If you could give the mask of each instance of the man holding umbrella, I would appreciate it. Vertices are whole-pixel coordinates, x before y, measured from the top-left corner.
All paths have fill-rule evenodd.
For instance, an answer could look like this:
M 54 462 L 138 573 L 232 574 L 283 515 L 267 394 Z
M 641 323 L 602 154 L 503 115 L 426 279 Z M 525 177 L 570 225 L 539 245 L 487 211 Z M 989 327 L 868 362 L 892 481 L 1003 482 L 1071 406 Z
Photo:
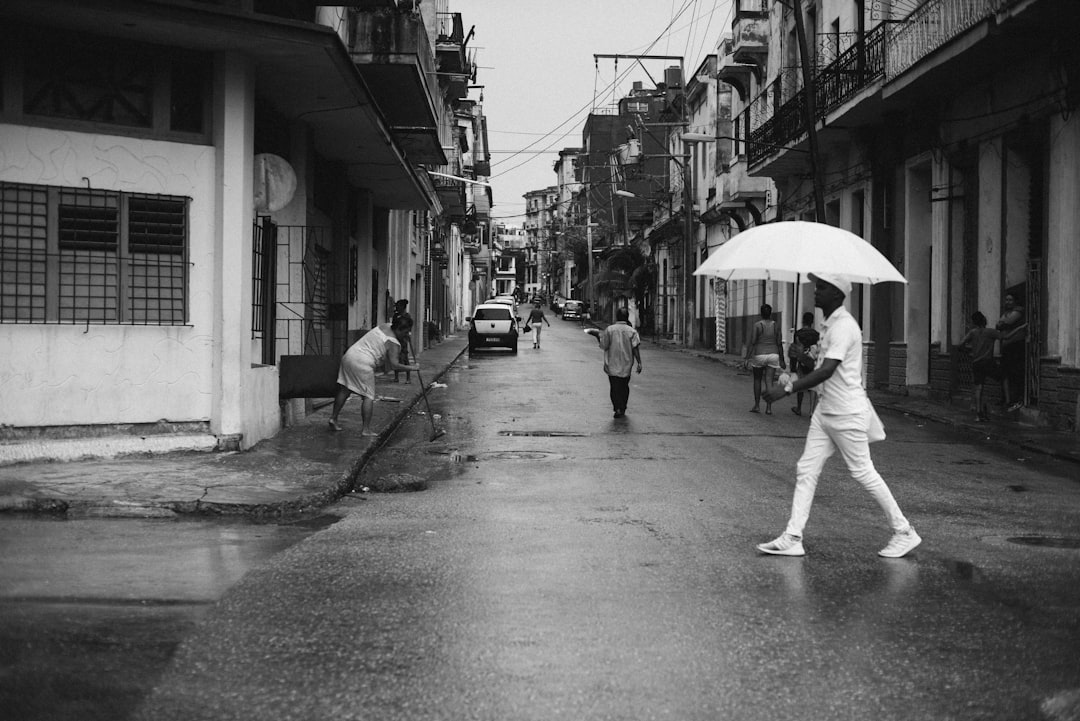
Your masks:
M 790 556 L 804 556 L 802 534 L 809 515 L 819 476 L 828 457 L 838 450 L 854 479 L 867 490 L 883 510 L 893 533 L 891 540 L 877 553 L 883 557 L 900 558 L 921 544 L 921 539 L 904 516 L 885 482 L 875 468 L 869 453 L 869 432 L 873 420 L 878 422 L 862 384 L 862 335 L 858 323 L 843 306 L 844 298 L 851 292 L 851 282 L 840 275 L 822 273 L 808 275 L 815 284 L 814 304 L 822 309 L 825 319 L 817 365 L 814 371 L 783 386 L 774 386 L 764 394 L 770 403 L 794 393 L 820 386 L 818 404 L 812 418 L 803 453 L 797 465 L 797 478 L 790 517 L 785 532 L 772 541 L 756 546 L 761 553 Z

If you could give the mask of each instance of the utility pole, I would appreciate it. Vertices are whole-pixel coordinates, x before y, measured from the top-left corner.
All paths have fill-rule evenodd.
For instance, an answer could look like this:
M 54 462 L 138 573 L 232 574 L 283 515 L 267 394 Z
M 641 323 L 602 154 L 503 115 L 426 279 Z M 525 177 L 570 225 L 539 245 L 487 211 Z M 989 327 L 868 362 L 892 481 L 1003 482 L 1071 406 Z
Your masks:
M 587 261 L 587 277 L 586 296 L 588 311 L 591 317 L 595 310 L 593 306 L 593 248 L 592 229 L 593 225 L 591 211 L 591 186 L 587 181 L 585 186 L 586 204 L 586 217 Z M 587 168 L 585 173 L 589 175 Z
M 810 159 L 813 181 L 816 221 L 825 224 L 824 181 L 819 152 L 816 123 L 816 91 L 805 31 L 801 0 L 793 0 L 794 16 L 797 39 L 799 46 L 803 84 L 805 119 L 810 149 Z
M 695 331 L 696 279 L 693 273 L 696 266 L 695 261 L 697 242 L 693 216 L 694 200 L 692 192 L 693 173 L 691 167 L 692 156 L 688 145 L 680 139 L 683 151 L 682 161 L 683 166 L 684 224 L 685 240 L 683 258 L 683 291 L 684 297 L 683 344 L 690 349 L 696 346 Z M 685 80 L 684 82 L 684 98 L 685 96 Z

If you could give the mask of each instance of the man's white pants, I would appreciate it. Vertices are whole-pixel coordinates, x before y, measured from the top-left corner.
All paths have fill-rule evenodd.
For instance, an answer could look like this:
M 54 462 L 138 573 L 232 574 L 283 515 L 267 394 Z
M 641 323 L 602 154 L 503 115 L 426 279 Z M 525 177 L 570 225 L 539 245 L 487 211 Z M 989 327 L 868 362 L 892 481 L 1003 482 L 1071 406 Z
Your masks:
M 863 413 L 842 415 L 826 415 L 818 411 L 813 414 L 803 453 L 797 465 L 797 478 L 790 519 L 785 532 L 801 537 L 809 516 L 819 476 L 827 459 L 836 451 L 840 453 L 852 477 L 869 492 L 881 507 L 893 532 L 906 531 L 910 526 L 884 481 L 876 470 L 870 457 L 867 431 L 870 409 Z

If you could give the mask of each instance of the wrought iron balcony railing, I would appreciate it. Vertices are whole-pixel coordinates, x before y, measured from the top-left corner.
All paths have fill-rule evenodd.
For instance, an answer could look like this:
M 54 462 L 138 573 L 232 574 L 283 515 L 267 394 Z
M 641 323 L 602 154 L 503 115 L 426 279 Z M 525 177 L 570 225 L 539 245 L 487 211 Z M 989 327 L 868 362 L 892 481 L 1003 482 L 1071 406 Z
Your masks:
M 887 82 L 903 73 L 980 22 L 1011 5 L 1018 0 L 928 0 L 900 22 L 879 24 L 860 39 L 846 34 L 821 37 L 815 49 L 815 59 L 819 64 L 814 73 L 816 111 L 819 119 L 842 105 L 860 91 L 877 81 Z M 806 131 L 803 107 L 804 103 L 797 68 L 787 68 L 778 75 L 735 121 L 735 136 L 748 139 L 747 158 L 751 165 L 760 162 L 778 147 L 789 145 Z M 835 53 L 835 59 L 822 66 Z
M 1010 3 L 1009 0 L 930 0 L 916 10 L 901 23 L 895 25 L 890 33 L 887 66 L 888 78 L 894 78 L 937 49 Z
M 747 161 L 752 165 L 762 160 L 779 147 L 788 145 L 806 131 L 803 93 L 798 92 L 797 69 L 785 69 L 749 107 Z M 845 50 L 832 62 L 814 74 L 815 102 L 818 119 L 840 106 L 858 92 L 874 82 L 885 78 L 885 46 L 887 26 L 879 25 Z

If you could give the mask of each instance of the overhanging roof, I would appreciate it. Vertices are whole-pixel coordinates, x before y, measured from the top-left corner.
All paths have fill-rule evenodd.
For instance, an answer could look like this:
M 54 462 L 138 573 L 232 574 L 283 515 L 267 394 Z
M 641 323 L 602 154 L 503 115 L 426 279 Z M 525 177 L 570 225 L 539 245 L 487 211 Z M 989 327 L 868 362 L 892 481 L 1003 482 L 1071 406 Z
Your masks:
M 375 204 L 388 208 L 441 210 L 430 182 L 408 162 L 338 35 L 329 27 L 183 0 L 6 0 L 0 4 L 0 16 L 39 26 L 52 27 L 201 52 L 239 52 L 253 59 L 256 69 L 256 94 L 288 120 L 301 120 L 310 127 L 317 152 L 346 166 L 351 183 L 372 193 Z

